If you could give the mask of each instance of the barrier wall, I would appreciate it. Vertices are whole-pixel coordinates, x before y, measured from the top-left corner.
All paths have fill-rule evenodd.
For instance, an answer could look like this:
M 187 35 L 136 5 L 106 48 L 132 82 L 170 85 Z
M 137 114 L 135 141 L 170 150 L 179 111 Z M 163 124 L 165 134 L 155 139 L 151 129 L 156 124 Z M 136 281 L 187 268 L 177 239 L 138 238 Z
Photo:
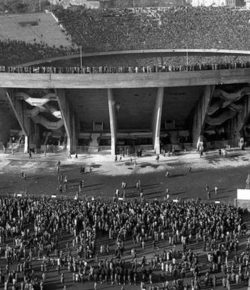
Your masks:
M 245 69 L 223 70 L 199 71 L 173 72 L 153 73 L 126 73 L 114 74 L 110 73 L 104 74 L 53 74 L 31 74 L 27 73 L 23 74 L 13 73 L 0 73 L 0 87 L 5 88 L 54 88 L 52 89 L 63 88 L 67 89 L 72 88 L 89 88 L 93 89 L 114 88 L 127 88 L 172 87 L 187 86 L 210 85 L 244 83 L 249 83 L 250 75 L 250 68 L 243 68 Z
M 236 204 L 237 202 L 237 207 L 239 207 L 250 210 L 250 189 L 237 189 L 237 199 Z

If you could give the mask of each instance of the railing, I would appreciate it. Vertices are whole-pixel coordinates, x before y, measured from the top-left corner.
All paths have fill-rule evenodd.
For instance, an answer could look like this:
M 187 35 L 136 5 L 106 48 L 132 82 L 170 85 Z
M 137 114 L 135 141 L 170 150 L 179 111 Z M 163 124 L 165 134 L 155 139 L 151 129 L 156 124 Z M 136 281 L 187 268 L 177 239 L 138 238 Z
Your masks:
M 136 145 L 133 149 L 133 146 L 125 145 L 117 145 L 117 146 L 116 150 L 118 154 L 122 154 L 123 151 L 126 154 L 131 154 L 135 153 L 138 148 L 138 150 L 140 149 L 144 151 L 150 151 L 154 150 L 153 145 L 147 144 L 145 145 Z M 76 149 L 77 154 L 92 152 L 94 151 L 99 152 L 109 151 L 111 150 L 111 146 L 77 146 Z
M 24 152 L 24 144 L 16 143 L 8 143 L 7 146 L 4 151 L 6 152 L 4 153 L 8 153 L 13 152 L 11 153 L 18 152 Z
M 210 141 L 206 142 L 207 149 L 214 149 L 221 148 L 225 148 L 229 145 L 232 145 L 229 142 L 229 140 L 212 140 L 214 141 Z
M 89 146 L 77 146 L 76 148 L 76 152 L 79 154 L 80 153 L 87 153 L 88 151 Z
M 99 146 L 99 151 L 106 151 L 111 150 L 111 146 Z
M 117 154 L 123 154 L 123 153 L 127 155 L 131 154 L 135 154 L 137 151 L 138 150 L 146 151 L 150 151 L 154 150 L 154 146 L 151 144 L 144 144 L 140 145 L 137 145 L 133 146 L 127 145 L 117 145 L 117 146 L 116 150 Z
M 37 150 L 37 153 L 56 153 L 63 150 L 64 148 L 64 146 L 52 145 L 41 145 L 41 146 L 40 150 Z
M 111 146 L 78 146 L 76 147 L 76 151 L 79 155 L 79 153 L 86 153 L 95 151 L 98 152 L 111 150 Z
M 182 72 L 212 70 L 238 69 L 246 68 L 250 68 L 250 62 L 242 63 L 236 63 L 210 64 L 181 65 L 175 66 L 171 65 L 137 66 L 127 66 L 129 67 L 121 66 L 114 67 L 104 66 L 96 66 L 92 67 L 86 66 L 81 67 L 77 66 L 73 67 L 66 67 L 32 66 L 27 67 L 15 66 L 0 66 L 0 73 L 26 73 L 57 74 L 93 74 L 118 73 L 146 73 L 169 72 Z

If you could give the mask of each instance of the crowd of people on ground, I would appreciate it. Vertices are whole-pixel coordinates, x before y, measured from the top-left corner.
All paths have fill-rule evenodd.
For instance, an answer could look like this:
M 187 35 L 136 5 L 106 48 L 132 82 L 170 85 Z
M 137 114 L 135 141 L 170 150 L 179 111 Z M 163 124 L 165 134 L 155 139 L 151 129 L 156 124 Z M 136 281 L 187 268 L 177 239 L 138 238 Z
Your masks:
M 120 189 L 116 189 L 114 200 L 104 199 L 84 199 L 84 181 L 80 180 L 79 193 L 75 199 L 54 198 L 47 196 L 42 197 L 14 195 L 0 198 L 0 285 L 6 289 L 44 289 L 52 283 L 48 278 L 52 272 L 56 273 L 56 282 L 66 289 L 70 283 L 94 283 L 94 289 L 100 284 L 106 283 L 126 289 L 126 285 L 137 284 L 143 289 L 199 289 L 202 285 L 211 288 L 222 285 L 229 290 L 231 284 L 239 284 L 244 285 L 250 281 L 249 255 L 250 243 L 246 236 L 245 212 L 232 206 L 223 204 L 207 203 L 197 200 L 179 201 L 167 199 L 161 200 L 145 200 L 143 193 L 143 186 L 140 180 L 133 186 L 138 198 L 126 199 L 127 182 L 123 181 Z M 61 163 L 57 162 L 57 174 L 59 184 L 67 184 L 67 175 L 62 178 Z M 118 198 L 122 194 L 123 198 Z

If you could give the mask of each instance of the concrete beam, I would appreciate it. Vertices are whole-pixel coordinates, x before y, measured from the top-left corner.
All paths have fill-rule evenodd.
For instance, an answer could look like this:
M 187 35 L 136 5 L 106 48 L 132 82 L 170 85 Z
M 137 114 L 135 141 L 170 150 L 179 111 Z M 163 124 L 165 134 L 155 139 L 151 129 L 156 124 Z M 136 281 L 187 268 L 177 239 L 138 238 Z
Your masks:
M 205 122 L 206 114 L 207 116 L 207 111 L 211 101 L 214 90 L 214 86 L 209 86 L 207 85 L 204 90 L 204 92 L 202 96 L 199 100 L 195 109 L 193 120 L 192 137 L 193 139 L 193 143 L 196 147 L 197 141 L 198 143 L 199 138 L 203 133 Z
M 24 153 L 27 153 L 29 149 L 29 145 L 31 129 L 31 120 L 27 117 L 26 110 L 26 104 L 22 101 L 18 100 L 15 96 L 12 90 L 6 90 L 6 96 L 14 113 L 21 128 L 25 136 Z
M 89 88 L 87 89 L 110 88 L 132 88 L 155 87 L 170 87 L 189 86 L 226 84 L 243 83 L 248 83 L 250 76 L 250 68 L 243 69 L 237 69 L 202 71 L 168 72 L 158 73 L 130 73 L 96 74 L 30 74 L 22 73 L 18 74 L 14 73 L 0 73 L 0 87 L 7 88 L 26 88 L 68 89 L 72 88 L 79 89 Z
M 109 115 L 110 123 L 111 141 L 111 155 L 114 156 L 115 156 L 116 152 L 116 148 L 117 130 L 117 124 L 116 113 L 115 102 L 112 88 L 107 90 L 108 99 Z
M 163 87 L 159 87 L 157 91 L 157 95 L 156 97 L 154 110 L 153 117 L 153 129 L 152 127 L 153 135 L 153 143 L 156 154 L 160 154 L 160 139 L 161 123 L 162 109 L 164 93 L 164 89 Z
M 71 152 L 75 152 L 76 148 L 76 142 L 75 115 L 73 111 L 71 109 L 69 102 L 66 97 L 65 92 L 66 91 L 62 89 L 58 89 L 60 90 L 57 90 L 57 98 L 58 102 L 65 128 L 67 136 L 67 149 L 69 153 Z

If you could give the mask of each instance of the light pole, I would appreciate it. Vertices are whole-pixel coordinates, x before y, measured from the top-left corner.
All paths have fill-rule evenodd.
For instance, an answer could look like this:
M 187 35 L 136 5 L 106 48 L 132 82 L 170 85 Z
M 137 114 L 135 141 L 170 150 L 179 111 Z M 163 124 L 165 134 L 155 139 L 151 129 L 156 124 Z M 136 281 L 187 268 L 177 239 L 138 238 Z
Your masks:
M 186 48 L 186 65 L 188 66 L 189 65 L 189 61 L 188 48 Z
M 79 47 L 80 51 L 80 61 L 81 73 L 82 71 L 83 66 L 82 61 L 82 46 Z

